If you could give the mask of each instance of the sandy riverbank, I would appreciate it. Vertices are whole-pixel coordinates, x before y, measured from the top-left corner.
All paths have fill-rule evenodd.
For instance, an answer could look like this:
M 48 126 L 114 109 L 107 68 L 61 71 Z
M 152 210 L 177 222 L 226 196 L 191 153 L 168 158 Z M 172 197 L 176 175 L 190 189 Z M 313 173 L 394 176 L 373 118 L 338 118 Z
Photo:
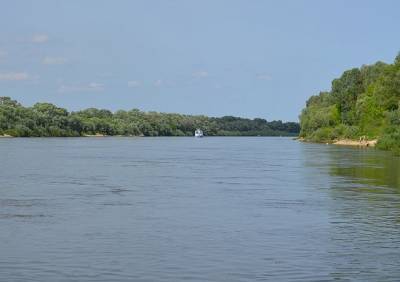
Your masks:
M 0 135 L 0 138 L 13 138 L 13 136 L 6 134 L 2 135 Z
M 372 140 L 359 140 L 341 139 L 343 140 L 338 140 L 333 142 L 334 145 L 352 146 L 369 147 L 373 147 L 376 145 L 377 141 L 376 139 Z
M 375 147 L 377 143 L 377 139 L 369 140 L 361 140 L 343 139 L 339 139 L 341 140 L 336 140 L 329 142 L 325 143 L 327 144 L 331 144 L 345 146 L 349 146 L 368 147 Z M 302 142 L 312 142 L 302 137 L 298 137 L 293 139 Z
M 85 137 L 104 137 L 108 136 L 103 134 L 97 133 L 92 135 L 88 134 L 82 135 Z

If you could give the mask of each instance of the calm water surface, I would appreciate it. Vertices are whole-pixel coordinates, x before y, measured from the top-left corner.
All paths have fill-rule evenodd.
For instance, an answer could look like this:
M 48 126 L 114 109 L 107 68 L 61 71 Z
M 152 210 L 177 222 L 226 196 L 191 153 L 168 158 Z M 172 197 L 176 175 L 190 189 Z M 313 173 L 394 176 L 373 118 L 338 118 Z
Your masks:
M 34 138 L 30 139 L 0 139 L 0 281 L 278 281 L 400 281 L 400 159 L 381 151 L 301 143 L 284 138 L 59 138 L 49 139 Z

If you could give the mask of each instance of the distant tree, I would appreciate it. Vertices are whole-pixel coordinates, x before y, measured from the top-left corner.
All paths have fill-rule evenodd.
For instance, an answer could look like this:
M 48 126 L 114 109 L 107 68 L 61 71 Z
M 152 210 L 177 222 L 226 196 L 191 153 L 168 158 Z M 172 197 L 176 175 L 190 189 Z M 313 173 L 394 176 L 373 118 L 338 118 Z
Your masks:
M 5 133 L 15 136 L 79 136 L 99 133 L 107 135 L 126 135 L 163 136 L 179 136 L 192 135 L 196 128 L 202 128 L 207 136 L 224 135 L 244 135 L 248 136 L 263 135 L 296 135 L 299 131 L 298 123 L 284 123 L 280 121 L 267 122 L 263 119 L 248 119 L 230 116 L 219 118 L 210 117 L 160 113 L 156 112 L 143 112 L 137 109 L 126 111 L 120 110 L 114 113 L 108 110 L 92 108 L 69 113 L 66 109 L 58 107 L 49 103 L 37 103 L 32 107 L 24 107 L 8 97 L 0 97 L 0 135 Z

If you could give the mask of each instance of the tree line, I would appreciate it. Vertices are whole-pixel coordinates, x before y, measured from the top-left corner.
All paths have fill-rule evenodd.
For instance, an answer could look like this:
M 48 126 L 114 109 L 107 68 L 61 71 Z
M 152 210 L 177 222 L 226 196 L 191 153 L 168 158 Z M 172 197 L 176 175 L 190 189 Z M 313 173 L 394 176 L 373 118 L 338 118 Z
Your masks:
M 371 139 L 378 139 L 378 148 L 395 151 L 400 154 L 400 52 L 391 65 L 381 62 L 345 71 L 339 78 L 333 80 L 330 91 L 322 92 L 309 98 L 300 116 L 300 123 L 301 129 L 300 136 L 311 141 L 327 142 L 339 139 L 357 139 L 365 137 Z
M 31 107 L 25 107 L 9 97 L 0 97 L 0 135 L 8 135 L 16 137 L 69 137 L 101 134 L 112 136 L 118 135 L 127 136 L 192 136 L 196 128 L 201 128 L 206 136 L 289 136 L 298 135 L 300 128 L 298 123 L 292 122 L 273 121 L 269 122 L 260 118 L 250 119 L 231 116 L 217 117 L 209 117 L 201 115 L 186 115 L 170 113 L 144 112 L 137 109 L 127 110 L 119 110 L 114 112 L 104 109 L 89 108 L 81 111 L 70 112 L 63 108 L 58 107 L 50 103 L 37 103 Z

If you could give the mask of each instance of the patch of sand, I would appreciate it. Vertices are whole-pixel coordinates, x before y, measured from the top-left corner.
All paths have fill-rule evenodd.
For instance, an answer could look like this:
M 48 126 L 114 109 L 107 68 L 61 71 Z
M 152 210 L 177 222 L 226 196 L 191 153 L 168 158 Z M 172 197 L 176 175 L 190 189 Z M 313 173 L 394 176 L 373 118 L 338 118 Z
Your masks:
M 368 147 L 373 147 L 376 145 L 377 141 L 376 139 L 374 140 L 359 140 L 341 139 L 343 140 L 338 140 L 332 143 L 335 145 L 353 146 Z
M 98 133 L 97 133 L 93 135 L 87 134 L 83 136 L 85 137 L 105 137 L 106 135 Z

